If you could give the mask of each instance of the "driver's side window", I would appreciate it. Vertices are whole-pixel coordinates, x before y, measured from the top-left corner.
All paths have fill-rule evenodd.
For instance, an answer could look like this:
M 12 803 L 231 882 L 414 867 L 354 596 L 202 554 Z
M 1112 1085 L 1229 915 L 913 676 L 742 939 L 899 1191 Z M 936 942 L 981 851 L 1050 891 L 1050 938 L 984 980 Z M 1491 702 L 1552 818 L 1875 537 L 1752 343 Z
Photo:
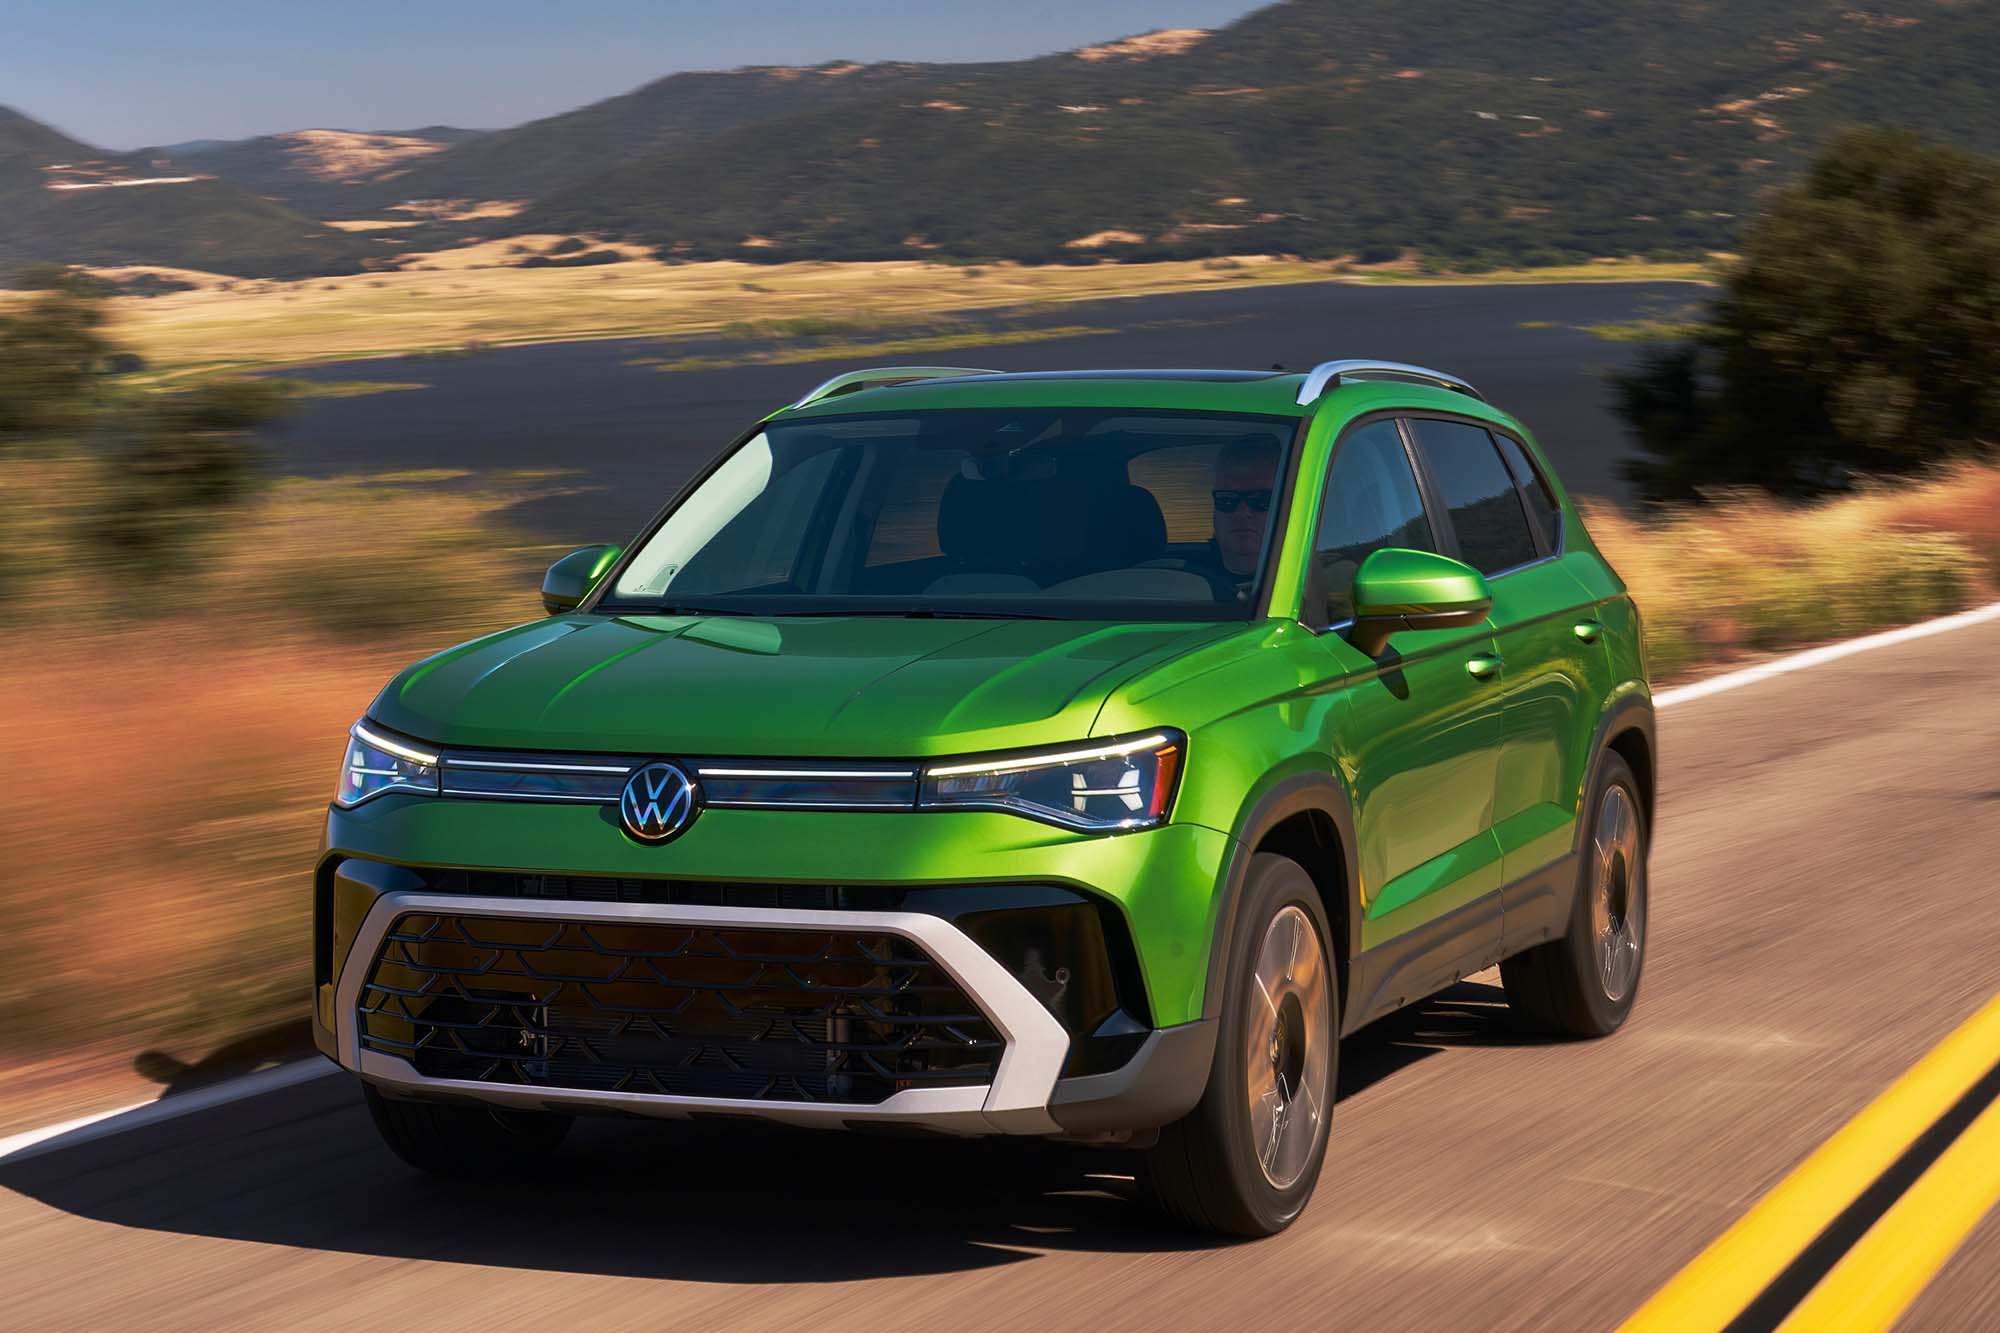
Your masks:
M 1436 551 L 1436 544 L 1400 433 L 1394 421 L 1381 419 L 1354 429 L 1340 442 L 1325 486 L 1314 547 L 1317 582 L 1326 595 L 1329 624 L 1352 619 L 1352 589 L 1358 565 L 1373 551 L 1388 547 Z

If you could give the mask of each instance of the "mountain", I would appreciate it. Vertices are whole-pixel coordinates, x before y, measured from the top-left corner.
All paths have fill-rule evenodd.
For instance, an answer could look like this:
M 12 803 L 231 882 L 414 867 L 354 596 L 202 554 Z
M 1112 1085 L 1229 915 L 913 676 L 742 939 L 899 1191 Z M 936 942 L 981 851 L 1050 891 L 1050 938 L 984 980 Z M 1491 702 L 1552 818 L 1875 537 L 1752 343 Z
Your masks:
M 1527 0 L 1477 7 L 1444 0 L 1296 0 L 1257 11 L 1213 34 L 1165 34 L 1007 65 L 835 67 L 793 74 L 790 86 L 824 81 L 842 89 L 840 104 L 789 109 L 782 98 L 743 96 L 736 117 L 663 139 L 646 120 L 679 82 L 662 80 L 643 101 L 586 108 L 596 130 L 598 172 L 549 187 L 513 224 L 523 231 L 597 231 L 693 257 L 866 258 L 925 253 L 1040 261 L 1086 256 L 1159 257 L 1270 250 L 1386 257 L 1407 246 L 1455 256 L 1532 262 L 1610 254 L 1690 255 L 1728 245 L 1763 189 L 1793 174 L 1828 130 L 1846 122 L 1898 122 L 1985 152 L 2000 149 L 2000 5 L 1991 0 L 1911 4 L 1907 13 L 1857 8 L 1848 0 L 1678 0 L 1636 7 L 1621 0 Z M 425 173 L 452 173 L 472 152 L 458 148 L 426 162 Z M 769 85 L 769 70 L 718 76 L 746 93 Z M 510 143 L 498 135 L 473 147 L 498 166 Z M 546 134 L 562 118 L 513 132 Z
M 10 108 L 0 105 L 0 171 L 15 169 L 22 162 L 53 161 L 100 156 L 96 150 Z
M 28 263 L 142 264 L 201 269 L 257 277 L 292 277 L 357 270 L 379 247 L 365 238 L 347 235 L 232 184 L 180 166 L 163 157 L 107 153 L 66 136 L 9 108 L 0 110 L 0 273 Z
M 496 132 L 415 163 L 387 189 L 373 192 L 381 199 L 529 199 L 590 180 L 625 163 L 675 149 L 717 145 L 726 134 L 748 126 L 817 117 L 837 118 L 853 107 L 895 98 L 955 70 L 1008 67 L 840 63 L 809 69 L 770 67 L 671 75 L 626 94 L 509 130 Z
M 231 141 L 203 140 L 140 152 L 166 157 L 179 166 L 217 176 L 291 208 L 322 218 L 351 216 L 371 208 L 374 196 L 356 188 L 396 180 L 428 156 L 481 137 L 481 131 L 431 125 L 417 130 L 366 132 L 332 129 L 308 129 Z
M 1029 60 L 970 64 L 851 63 L 678 74 L 574 111 L 489 134 L 433 128 L 385 135 L 319 130 L 228 143 L 179 145 L 152 171 L 218 177 L 210 183 L 94 192 L 116 250 L 202 252 L 209 267 L 339 264 L 516 232 L 584 233 L 645 244 L 682 258 L 855 259 L 907 256 L 1052 261 L 1280 252 L 1386 260 L 1412 248 L 1466 264 L 1559 262 L 1609 254 L 1689 257 L 1731 245 L 1764 191 L 1793 177 L 1830 130 L 1848 123 L 1897 123 L 1976 151 L 2000 151 L 2000 0 L 1521 0 L 1485 6 L 1450 0 L 1286 0 L 1218 29 L 1151 33 Z M 330 231 L 299 216 L 411 220 L 385 240 Z M 151 233 L 134 229 L 143 204 L 171 199 L 189 219 L 159 213 Z M 241 235 L 251 258 L 231 256 L 217 238 Z M 38 248 L 60 250 L 67 237 L 58 226 Z M 17 238 L 0 231 L 0 261 Z

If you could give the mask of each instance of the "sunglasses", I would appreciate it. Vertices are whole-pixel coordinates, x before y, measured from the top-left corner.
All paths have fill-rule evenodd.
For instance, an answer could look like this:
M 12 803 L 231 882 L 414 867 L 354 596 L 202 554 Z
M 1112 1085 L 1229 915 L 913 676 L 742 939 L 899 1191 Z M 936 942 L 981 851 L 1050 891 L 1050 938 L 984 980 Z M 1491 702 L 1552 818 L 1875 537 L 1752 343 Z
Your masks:
M 1269 510 L 1273 493 L 1270 488 L 1249 490 L 1216 489 L 1212 493 L 1214 511 L 1221 513 L 1234 513 L 1241 504 L 1247 504 L 1252 512 L 1262 514 Z

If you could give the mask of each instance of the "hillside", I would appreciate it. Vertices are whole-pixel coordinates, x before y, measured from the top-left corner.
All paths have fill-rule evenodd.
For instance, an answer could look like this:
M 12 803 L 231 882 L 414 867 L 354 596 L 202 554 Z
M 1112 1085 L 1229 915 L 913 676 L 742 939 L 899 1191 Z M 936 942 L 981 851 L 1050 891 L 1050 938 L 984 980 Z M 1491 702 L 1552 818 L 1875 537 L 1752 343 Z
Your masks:
M 599 230 L 692 256 L 865 258 L 924 252 L 1043 261 L 1094 254 L 1158 257 L 1269 250 L 1385 257 L 1406 246 L 1451 256 L 1534 262 L 1601 254 L 1689 255 L 1728 245 L 1762 188 L 1791 174 L 1830 128 L 1849 122 L 1894 120 L 1987 152 L 2000 149 L 2000 7 L 1991 0 L 1903 4 L 1909 13 L 1856 9 L 1845 0 L 1752 0 L 1631 6 L 1616 0 L 1539 0 L 1474 8 L 1437 0 L 1297 0 L 1260 10 L 1205 38 L 1109 47 L 1010 65 L 873 67 L 842 76 L 849 87 L 883 86 L 828 116 L 819 108 L 773 114 L 638 153 L 638 127 L 603 136 L 620 147 L 597 175 L 551 190 L 516 221 L 530 231 Z M 450 171 L 460 150 L 430 160 L 430 171 Z M 730 77 L 746 88 L 770 76 L 746 70 Z
M 106 191 L 68 216 L 104 213 L 75 247 L 47 192 L 35 195 L 38 257 L 120 256 L 260 272 L 303 271 L 505 236 L 585 234 L 655 247 L 666 257 L 772 260 L 924 257 L 1037 261 L 1179 258 L 1262 252 L 1382 262 L 1411 250 L 1461 266 L 1562 263 L 1615 254 L 1682 260 L 1730 246 L 1764 190 L 1791 177 L 1830 131 L 1847 123 L 1895 123 L 1976 150 L 2000 153 L 2000 0 L 1729 0 L 1527 0 L 1479 7 L 1439 0 L 1286 0 L 1217 30 L 1152 33 L 1026 61 L 975 64 L 853 63 L 678 74 L 604 101 L 505 131 L 299 132 L 231 143 L 181 144 L 152 169 L 222 178 L 209 184 Z M 94 150 L 45 142 L 32 156 Z M 253 247 L 231 264 L 224 236 Z M 141 222 L 174 189 L 172 209 Z M 342 222 L 346 235 L 296 215 Z
M 293 277 L 355 270 L 380 248 L 364 238 L 347 235 L 232 184 L 145 154 L 108 154 L 66 136 L 15 111 L 0 106 L 0 272 L 31 263 L 149 264 L 258 277 Z
M 374 195 L 383 202 L 411 199 L 530 199 L 589 180 L 601 173 L 660 152 L 718 144 L 726 134 L 750 125 L 777 123 L 796 117 L 838 117 L 852 107 L 896 98 L 958 66 L 842 63 L 810 69 L 772 67 L 671 75 L 626 94 L 509 130 L 496 132 L 411 165 L 410 171 Z
M 143 152 L 164 156 L 183 168 L 217 176 L 291 208 L 319 218 L 347 217 L 374 205 L 375 193 L 359 188 L 399 179 L 434 153 L 479 138 L 482 132 L 443 126 L 404 131 L 362 132 L 332 129 L 310 129 L 229 141 L 205 140 Z

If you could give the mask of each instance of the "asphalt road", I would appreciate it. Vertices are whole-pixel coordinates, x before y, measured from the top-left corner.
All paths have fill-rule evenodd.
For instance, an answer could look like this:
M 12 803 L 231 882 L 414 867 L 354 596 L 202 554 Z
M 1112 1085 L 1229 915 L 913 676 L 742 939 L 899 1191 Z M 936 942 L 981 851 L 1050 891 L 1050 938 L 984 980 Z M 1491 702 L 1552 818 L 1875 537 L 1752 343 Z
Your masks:
M 333 1078 L 0 1167 L 0 1324 L 21 1329 L 98 1327 L 1085 1328 L 1593 1329 L 1614 1326 L 1864 1104 L 2000 988 L 2000 697 L 1990 685 L 1999 621 L 1678 704 L 1661 715 L 1664 785 L 1653 871 L 1653 939 L 1634 1021 L 1606 1042 L 1553 1046 L 1515 1030 L 1490 976 L 1465 983 L 1347 1043 L 1329 1165 L 1308 1213 L 1288 1234 L 1256 1244 L 1216 1245 L 1159 1226 L 1130 1201 L 1114 1158 L 1039 1145 L 899 1143 L 846 1136 L 604 1122 L 583 1125 L 552 1179 L 453 1188 L 407 1173 L 376 1144 L 354 1087 Z M 2000 1327 L 2000 1214 L 1987 1220 L 1908 1314 L 1906 1327 L 1957 1330 Z
M 418 383 L 422 390 L 305 401 L 272 441 L 275 463 L 289 472 L 317 476 L 415 468 L 568 470 L 574 476 L 517 506 L 513 520 L 550 540 L 580 543 L 628 539 L 696 471 L 754 421 L 833 374 L 881 362 L 971 365 L 1005 369 L 1168 366 L 1303 367 L 1334 357 L 1375 356 L 1439 366 L 1460 373 L 1532 427 L 1572 492 L 1622 496 L 1619 464 L 1630 452 L 1629 433 L 1613 411 L 1608 372 L 1637 362 L 1645 345 L 1601 339 L 1586 327 L 1645 318 L 1683 319 L 1708 301 L 1709 290 L 1683 283 L 1369 287 L 1325 282 L 1066 303 L 1049 311 L 968 315 L 971 327 L 1090 328 L 1099 332 L 1019 344 L 666 372 L 644 362 L 699 356 L 726 363 L 769 348 L 754 342 L 622 339 L 499 348 L 460 358 L 393 358 L 283 372 L 289 379 Z

